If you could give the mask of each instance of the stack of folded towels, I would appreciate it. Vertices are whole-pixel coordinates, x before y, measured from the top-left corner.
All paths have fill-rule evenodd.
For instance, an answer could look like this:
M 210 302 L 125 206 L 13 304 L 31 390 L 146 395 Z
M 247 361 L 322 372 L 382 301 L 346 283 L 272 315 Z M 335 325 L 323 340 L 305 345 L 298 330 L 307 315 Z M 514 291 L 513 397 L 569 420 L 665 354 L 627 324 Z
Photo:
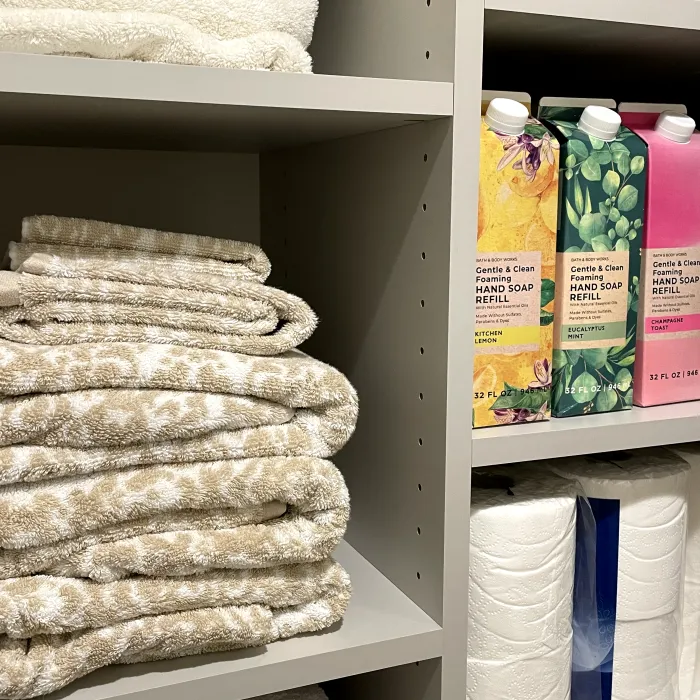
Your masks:
M 99 667 L 260 645 L 301 633 L 321 630 L 342 619 L 351 592 L 347 573 L 329 556 L 344 534 L 349 515 L 349 499 L 344 480 L 328 458 L 344 446 L 354 430 L 358 408 L 355 390 L 340 372 L 294 349 L 314 332 L 316 317 L 302 300 L 263 284 L 271 268 L 262 250 L 251 244 L 42 215 L 24 220 L 21 243 L 9 246 L 10 269 L 0 276 L 0 698 L 28 698 L 53 691 Z
M 312 35 L 318 9 L 318 0 L 193 0 L 184 3 L 177 0 L 0 0 L 0 51 L 87 56 L 106 59 L 117 59 L 243 69 L 257 69 L 294 72 L 311 72 L 311 59 L 307 51 Z

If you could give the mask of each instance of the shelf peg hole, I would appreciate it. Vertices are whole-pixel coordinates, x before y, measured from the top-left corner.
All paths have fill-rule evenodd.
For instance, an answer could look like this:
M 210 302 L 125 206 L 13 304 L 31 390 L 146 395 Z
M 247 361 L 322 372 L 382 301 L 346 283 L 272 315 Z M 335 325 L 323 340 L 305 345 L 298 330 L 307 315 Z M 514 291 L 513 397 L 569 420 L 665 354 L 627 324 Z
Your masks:
M 422 485 L 420 482 L 418 485 L 418 490 L 421 491 L 422 491 Z
M 421 257 L 424 261 L 426 259 L 426 255 L 425 252 L 423 252 L 421 253 Z
M 423 203 L 422 208 L 424 212 L 427 210 L 427 204 L 425 203 Z
M 424 153 L 424 162 L 427 162 L 428 160 L 428 154 L 426 153 Z
M 426 0 L 426 3 L 429 8 L 431 5 L 431 0 Z
M 424 399 L 424 395 L 423 392 L 419 392 L 419 399 L 422 401 Z
M 417 579 L 419 580 L 421 579 L 421 575 L 420 572 L 416 572 Z
M 417 534 L 420 535 L 421 535 L 421 528 L 419 527 L 417 527 Z
M 428 49 L 425 54 L 426 58 L 426 60 L 429 60 L 430 56 L 430 52 Z
M 418 440 L 419 445 L 422 446 L 423 444 L 423 440 L 424 439 L 420 438 Z
M 425 352 L 423 347 L 421 347 L 420 350 L 420 354 L 423 355 L 424 353 Z
M 425 300 L 423 299 L 421 299 L 420 303 L 421 307 L 425 307 Z

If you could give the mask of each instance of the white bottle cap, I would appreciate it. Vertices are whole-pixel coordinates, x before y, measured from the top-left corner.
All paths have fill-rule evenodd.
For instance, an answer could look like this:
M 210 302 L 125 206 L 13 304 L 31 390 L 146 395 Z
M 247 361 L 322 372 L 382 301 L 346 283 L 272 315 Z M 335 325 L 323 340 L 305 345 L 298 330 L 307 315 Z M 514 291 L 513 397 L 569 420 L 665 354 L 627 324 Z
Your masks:
M 674 112 L 668 111 L 662 113 L 659 117 L 655 127 L 655 131 L 665 138 L 678 143 L 689 143 L 696 127 L 695 121 L 690 116 Z
M 524 105 L 514 100 L 506 98 L 494 98 L 489 105 L 485 117 L 485 123 L 490 127 L 496 131 L 515 136 L 522 134 L 529 117 L 529 111 Z
M 621 126 L 621 116 L 609 108 L 594 105 L 587 106 L 582 115 L 577 127 L 589 135 L 604 141 L 611 141 L 615 139 Z

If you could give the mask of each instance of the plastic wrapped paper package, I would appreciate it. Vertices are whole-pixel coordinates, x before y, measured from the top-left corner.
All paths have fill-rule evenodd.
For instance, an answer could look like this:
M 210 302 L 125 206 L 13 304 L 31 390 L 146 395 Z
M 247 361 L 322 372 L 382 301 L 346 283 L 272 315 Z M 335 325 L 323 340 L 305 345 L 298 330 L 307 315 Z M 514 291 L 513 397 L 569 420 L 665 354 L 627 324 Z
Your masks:
M 678 700 L 679 629 L 682 600 L 683 564 L 687 514 L 687 483 L 689 467 L 682 459 L 663 449 L 649 449 L 552 462 L 557 473 L 575 480 L 583 490 L 596 523 L 595 552 L 590 551 L 591 540 L 577 542 L 577 589 L 574 596 L 575 633 L 571 700 Z M 582 579 L 595 589 L 596 609 L 591 610 L 589 594 L 579 599 Z
M 700 442 L 676 446 L 671 450 L 687 461 L 691 468 L 689 474 L 688 527 L 685 554 L 685 567 L 683 597 L 682 630 L 682 645 L 679 682 L 680 690 L 680 700 L 700 700 Z
M 572 646 L 572 601 L 576 521 L 576 490 L 567 481 L 538 469 L 523 466 L 501 471 L 493 470 L 475 472 L 471 514 L 467 699 L 472 700 L 512 700 L 517 697 L 532 700 L 569 700 Z

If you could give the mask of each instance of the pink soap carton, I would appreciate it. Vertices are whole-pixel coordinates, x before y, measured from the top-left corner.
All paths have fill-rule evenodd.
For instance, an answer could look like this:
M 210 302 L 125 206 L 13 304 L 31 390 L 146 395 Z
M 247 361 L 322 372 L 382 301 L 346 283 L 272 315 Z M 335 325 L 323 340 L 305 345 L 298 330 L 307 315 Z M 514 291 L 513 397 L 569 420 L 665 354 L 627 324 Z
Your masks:
M 623 124 L 640 136 L 648 145 L 648 179 L 645 226 L 643 239 L 636 365 L 634 375 L 634 403 L 639 406 L 651 406 L 700 399 L 700 198 L 697 191 L 700 178 L 700 134 L 695 131 L 695 122 L 685 114 L 685 107 L 666 105 L 621 104 L 619 109 Z

